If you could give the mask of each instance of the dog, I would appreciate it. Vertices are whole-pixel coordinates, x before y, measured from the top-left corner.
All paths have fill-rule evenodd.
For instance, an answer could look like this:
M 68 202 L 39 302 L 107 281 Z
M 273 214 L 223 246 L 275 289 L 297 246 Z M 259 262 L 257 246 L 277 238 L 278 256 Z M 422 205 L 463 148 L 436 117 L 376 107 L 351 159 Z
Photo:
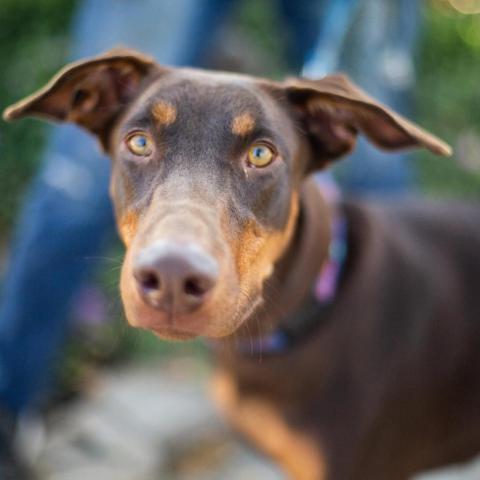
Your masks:
M 7 121 L 31 115 L 57 122 L 73 122 L 93 133 L 112 160 L 111 192 L 119 233 L 127 248 L 119 285 L 128 322 L 168 339 L 189 339 L 200 336 L 210 339 L 218 365 L 212 390 L 222 412 L 237 430 L 280 465 L 291 478 L 302 480 L 403 480 L 420 471 L 471 457 L 480 451 L 480 208 L 475 204 L 418 202 L 392 205 L 346 201 L 333 205 L 328 203 L 310 176 L 353 150 L 359 133 L 381 149 L 425 148 L 438 155 L 451 155 L 450 146 L 374 100 L 341 74 L 314 80 L 295 78 L 279 82 L 237 74 L 161 66 L 147 56 L 133 50 L 117 49 L 67 66 L 41 90 L 4 111 Z

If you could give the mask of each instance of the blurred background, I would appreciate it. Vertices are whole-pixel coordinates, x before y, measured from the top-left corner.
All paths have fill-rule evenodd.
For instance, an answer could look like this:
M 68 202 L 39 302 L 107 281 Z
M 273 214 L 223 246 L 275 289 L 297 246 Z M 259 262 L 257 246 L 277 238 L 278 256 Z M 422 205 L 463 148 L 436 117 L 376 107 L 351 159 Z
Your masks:
M 127 327 L 122 314 L 117 285 L 123 250 L 118 242 L 114 242 L 103 256 L 84 260 L 101 265 L 75 301 L 70 314 L 73 332 L 62 350 L 61 361 L 54 362 L 58 379 L 42 408 L 42 415 L 60 411 L 67 412 L 57 423 L 69 433 L 52 439 L 46 455 L 42 450 L 47 433 L 42 425 L 27 425 L 38 434 L 27 448 L 35 459 L 43 458 L 43 469 L 55 471 L 56 478 L 77 478 L 70 465 L 80 461 L 71 450 L 61 458 L 51 453 L 61 440 L 75 444 L 89 461 L 102 455 L 98 446 L 72 434 L 79 424 L 74 422 L 65 428 L 65 415 L 79 415 L 83 426 L 100 422 L 80 407 L 82 398 L 93 395 L 95 402 L 117 401 L 120 396 L 131 407 L 144 387 L 153 397 L 177 391 L 185 398 L 204 398 L 204 384 L 209 372 L 208 354 L 202 342 L 169 343 Z M 480 2 L 464 0 L 431 0 L 421 2 L 422 23 L 415 53 L 416 81 L 413 91 L 413 118 L 421 125 L 447 141 L 454 147 L 455 155 L 450 159 L 440 159 L 422 152 L 414 154 L 414 167 L 418 173 L 420 191 L 429 196 L 480 198 Z M 70 23 L 79 1 L 74 0 L 0 0 L 0 105 L 2 109 L 40 87 L 67 61 L 71 53 Z M 212 55 L 211 64 L 276 78 L 291 72 L 282 53 L 286 33 L 280 28 L 270 0 L 246 0 L 230 14 L 222 29 L 220 46 Z M 29 120 L 10 124 L 0 122 L 0 279 L 4 279 L 12 231 L 29 182 L 39 167 L 46 140 L 51 128 L 43 123 Z M 212 472 L 227 458 L 233 464 L 246 453 L 232 445 L 216 422 L 208 404 L 185 401 L 187 410 L 192 407 L 192 424 L 183 424 L 182 439 L 169 445 L 168 466 L 170 478 L 217 478 Z M 187 440 L 192 425 L 197 425 L 205 450 L 201 451 Z M 174 396 L 152 406 L 156 412 L 171 408 L 177 401 Z M 258 466 L 263 476 L 253 477 L 247 470 L 241 478 L 281 478 L 272 470 L 264 471 Z M 158 378 L 157 389 L 151 386 L 151 374 Z M 126 386 L 133 379 L 131 397 Z M 147 459 L 135 459 L 144 463 L 154 470 Z M 93 478 L 110 479 L 106 473 Z M 235 478 L 223 472 L 219 478 Z M 119 453 L 128 446 L 117 445 Z M 145 478 L 132 473 L 128 478 Z

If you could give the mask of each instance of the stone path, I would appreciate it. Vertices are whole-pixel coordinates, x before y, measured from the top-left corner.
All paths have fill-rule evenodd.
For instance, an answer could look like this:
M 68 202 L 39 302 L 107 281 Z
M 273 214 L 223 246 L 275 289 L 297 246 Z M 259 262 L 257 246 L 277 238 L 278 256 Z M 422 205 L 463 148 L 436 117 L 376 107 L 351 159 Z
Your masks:
M 208 368 L 196 360 L 176 360 L 168 363 L 158 362 L 149 365 L 133 366 L 103 375 L 82 401 L 57 414 L 49 420 L 44 446 L 38 457 L 36 468 L 46 480 L 248 480 L 256 479 L 279 480 L 284 478 L 278 471 L 236 439 L 220 421 L 208 396 L 207 386 Z
M 49 421 L 36 462 L 36 469 L 44 480 L 267 480 L 280 480 L 285 478 L 277 469 L 245 446 L 221 423 L 209 399 L 207 389 L 208 367 L 199 360 L 176 359 L 172 361 L 156 361 L 147 365 L 137 365 L 104 373 L 81 401 L 54 415 Z M 417 476 L 414 480 L 480 480 L 480 460 L 465 467 L 441 471 L 432 475 Z

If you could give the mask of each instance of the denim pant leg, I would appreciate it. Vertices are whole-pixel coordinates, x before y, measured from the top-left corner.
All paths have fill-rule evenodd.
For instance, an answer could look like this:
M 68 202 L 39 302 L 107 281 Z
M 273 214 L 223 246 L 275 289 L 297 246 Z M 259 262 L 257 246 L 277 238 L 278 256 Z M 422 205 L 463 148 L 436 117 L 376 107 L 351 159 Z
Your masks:
M 400 113 L 410 116 L 413 109 L 411 96 L 415 81 L 414 58 L 416 41 L 420 19 L 420 3 L 415 0 L 398 0 L 387 2 L 380 0 L 363 0 L 351 32 L 344 45 L 339 64 L 340 69 L 346 72 L 363 88 L 371 95 Z M 411 191 L 417 184 L 417 177 L 412 162 L 411 155 L 403 153 L 388 153 L 380 151 L 361 137 L 356 150 L 348 159 L 342 161 L 336 170 L 339 181 L 345 190 L 358 194 L 389 196 L 402 195 Z
M 282 10 L 292 35 L 292 45 L 291 52 L 295 57 L 291 63 L 297 71 L 301 70 L 301 75 L 310 78 L 319 78 L 336 69 L 338 62 L 343 41 L 353 21 L 360 0 L 302 0 L 298 2 L 291 2 L 287 0 L 282 0 Z M 323 171 L 315 175 L 323 191 L 332 202 L 338 198 L 338 188 L 331 171 Z
M 290 67 L 295 72 L 299 72 L 303 66 L 315 52 L 318 41 L 320 27 L 323 20 L 323 13 L 324 7 L 328 0 L 299 0 L 295 1 L 287 0 L 279 0 L 279 9 L 285 23 L 287 38 L 287 59 Z
M 343 71 L 374 97 L 401 113 L 411 115 L 411 100 L 410 95 L 414 80 L 413 56 L 420 17 L 420 4 L 414 0 L 322 0 L 322 13 L 317 44 L 304 66 L 303 74 L 312 78 L 319 78 L 334 71 Z M 397 153 L 393 154 L 379 151 L 360 136 L 356 150 L 349 158 L 341 160 L 335 168 L 342 189 L 351 193 L 366 195 L 395 195 L 407 193 L 415 184 L 415 174 L 409 162 L 409 156 Z
M 2 401 L 11 409 L 15 411 L 26 405 L 34 394 L 45 387 L 49 371 L 65 332 L 70 302 L 75 291 L 94 261 L 112 229 L 112 214 L 106 187 L 109 173 L 109 161 L 90 148 L 91 142 L 86 133 L 79 133 L 73 125 L 54 132 L 46 156 L 48 160 L 39 176 L 35 180 L 27 197 L 14 240 L 10 266 L 6 276 L 0 313 L 0 389 Z
M 113 230 L 112 214 L 108 194 L 109 161 L 100 155 L 95 140 L 74 126 L 63 126 L 52 130 L 44 160 L 46 164 L 30 188 L 15 235 L 10 263 L 5 279 L 2 303 L 0 307 L 0 403 L 17 412 L 32 405 L 38 400 L 51 379 L 52 366 L 67 329 L 68 311 L 72 297 L 87 276 Z M 149 0 L 85 0 L 75 18 L 72 51 L 74 57 L 90 55 L 119 44 L 127 44 L 149 52 L 165 63 L 179 64 L 195 62 L 214 34 L 216 25 L 232 1 L 180 0 L 165 1 Z
M 211 46 L 227 13 L 238 0 L 83 0 L 81 9 L 74 25 L 73 32 L 74 43 L 71 49 L 74 59 L 97 54 L 112 47 L 125 46 L 135 48 L 154 57 L 161 63 L 179 66 L 184 65 L 197 65 L 202 62 L 205 53 Z

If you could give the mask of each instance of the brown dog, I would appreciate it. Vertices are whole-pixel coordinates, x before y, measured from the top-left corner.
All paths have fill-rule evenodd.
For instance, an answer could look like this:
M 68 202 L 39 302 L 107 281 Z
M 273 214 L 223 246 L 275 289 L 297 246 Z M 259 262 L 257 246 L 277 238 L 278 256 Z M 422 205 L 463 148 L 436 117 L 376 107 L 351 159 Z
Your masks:
M 317 81 L 295 79 L 281 84 L 241 75 L 162 67 L 136 51 L 119 50 L 65 67 L 44 89 L 5 111 L 5 119 L 36 116 L 56 121 L 74 122 L 93 132 L 113 159 L 111 189 L 119 230 L 127 249 L 121 280 L 122 296 L 129 324 L 150 330 L 163 337 L 181 339 L 203 336 L 215 339 L 219 364 L 215 393 L 224 412 L 234 425 L 297 480 L 403 480 L 416 471 L 467 458 L 480 450 L 480 253 L 480 208 L 459 205 L 386 208 L 348 203 L 339 206 L 339 215 L 346 222 L 348 251 L 334 298 L 323 304 L 312 290 L 323 264 L 331 260 L 327 251 L 331 241 L 332 211 L 306 176 L 352 150 L 359 132 L 384 150 L 424 146 L 436 154 L 449 155 L 450 147 L 368 97 L 343 76 L 329 76 Z M 267 341 L 280 332 L 284 335 L 280 348 L 271 348 Z

